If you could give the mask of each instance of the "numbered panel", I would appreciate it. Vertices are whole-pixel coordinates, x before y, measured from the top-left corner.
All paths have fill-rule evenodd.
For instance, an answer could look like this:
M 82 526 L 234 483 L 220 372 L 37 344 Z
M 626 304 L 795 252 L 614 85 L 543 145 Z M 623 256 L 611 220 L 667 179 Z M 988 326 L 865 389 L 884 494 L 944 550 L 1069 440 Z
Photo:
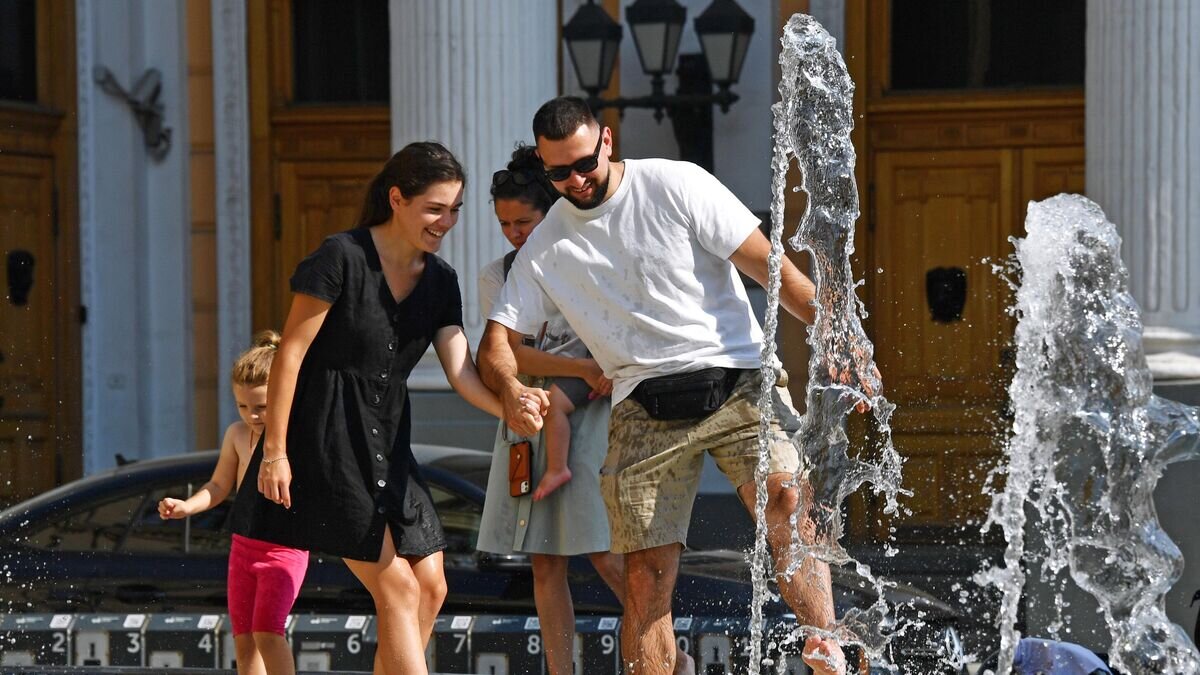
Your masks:
M 75 618 L 68 614 L 37 614 L 33 615 L 0 615 L 0 660 L 0 666 L 61 665 L 68 665 L 71 645 L 71 632 Z
M 576 633 L 574 641 L 574 666 L 576 675 L 608 674 L 620 672 L 619 618 L 613 617 L 600 617 L 591 616 L 576 618 Z
M 221 615 L 159 614 L 151 617 L 146 627 L 144 639 L 145 651 L 145 665 L 149 668 L 164 668 L 197 667 L 214 668 L 219 666 L 221 647 L 220 633 L 224 619 Z
M 470 672 L 486 675 L 538 675 L 543 673 L 544 660 L 540 626 L 537 617 L 505 616 L 484 616 L 477 616 L 471 634 L 473 668 Z
M 126 666 L 139 667 L 145 665 L 144 632 L 148 617 L 144 614 L 85 614 L 78 617 L 75 625 L 73 666 Z
M 375 652 L 374 643 L 366 638 L 368 626 L 375 619 L 365 615 L 340 615 L 336 616 L 300 615 L 293 621 L 292 641 L 297 671 L 371 670 Z

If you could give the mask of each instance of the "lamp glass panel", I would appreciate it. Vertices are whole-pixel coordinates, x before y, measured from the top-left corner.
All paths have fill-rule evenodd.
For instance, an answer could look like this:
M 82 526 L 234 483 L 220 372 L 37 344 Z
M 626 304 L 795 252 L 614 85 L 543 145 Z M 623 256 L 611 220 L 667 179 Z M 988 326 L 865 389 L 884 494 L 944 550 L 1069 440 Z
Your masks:
M 674 65 L 679 48 L 684 25 L 682 24 L 669 24 L 666 39 L 666 55 L 669 60 L 664 66 L 664 72 L 672 69 Z
M 585 89 L 601 89 L 607 83 L 599 81 L 602 75 L 602 59 L 605 43 L 601 40 L 576 40 L 567 42 L 571 58 L 574 65 L 581 87 Z
M 736 82 L 740 77 L 740 73 L 744 64 L 751 38 L 751 34 L 747 33 L 738 33 L 733 35 L 734 41 L 733 56 L 731 60 L 731 68 L 729 72 L 729 82 Z
M 700 36 L 705 57 L 709 66 L 711 76 L 714 82 L 729 82 L 734 52 L 734 34 L 727 33 L 709 34 Z
M 646 74 L 663 73 L 670 65 L 665 63 L 666 57 L 665 48 L 667 33 L 667 24 L 662 23 L 632 24 L 631 28 L 643 70 Z
M 613 41 L 607 41 L 602 44 L 601 53 L 601 66 L 600 89 L 606 89 L 611 81 L 617 59 L 619 48 L 619 42 Z

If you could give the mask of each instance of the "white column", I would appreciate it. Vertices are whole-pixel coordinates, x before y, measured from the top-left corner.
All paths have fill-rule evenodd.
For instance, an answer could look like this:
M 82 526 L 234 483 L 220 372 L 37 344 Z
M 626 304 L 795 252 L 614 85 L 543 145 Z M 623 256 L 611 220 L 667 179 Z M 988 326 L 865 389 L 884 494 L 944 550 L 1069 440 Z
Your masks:
M 192 331 L 190 277 L 185 22 L 182 0 L 77 0 L 77 53 L 81 263 L 81 296 L 88 313 L 82 330 L 83 356 L 84 471 L 90 473 L 112 464 L 115 452 L 133 458 L 174 454 L 190 448 L 193 437 L 192 382 Z M 127 90 L 150 67 L 162 72 L 161 102 L 165 105 L 165 126 L 171 128 L 172 148 L 162 161 L 150 158 L 134 116 L 125 101 L 101 91 L 94 78 L 95 67 L 106 66 Z
M 1131 289 L 1143 312 L 1147 358 L 1156 380 L 1200 378 L 1200 85 L 1200 4 L 1189 0 L 1089 0 L 1087 12 L 1086 69 L 1086 155 L 1087 191 L 1123 233 L 1122 255 L 1130 271 Z
M 553 0 L 506 0 L 502 2 L 479 2 L 475 0 L 390 0 L 392 143 L 396 150 L 413 141 L 436 140 L 450 149 L 463 164 L 467 174 L 466 200 L 458 223 L 439 253 L 457 270 L 463 297 L 464 324 L 473 345 L 477 344 L 483 328 L 477 295 L 478 269 L 510 249 L 501 234 L 491 206 L 489 192 L 491 173 L 505 165 L 517 141 L 532 142 L 531 120 L 539 105 L 557 94 L 557 3 Z M 409 379 L 409 387 L 417 389 L 442 389 L 448 386 L 431 350 Z
M 247 73 L 246 8 L 243 0 L 212 0 L 212 28 L 215 150 L 218 314 L 218 417 L 221 431 L 238 418 L 230 387 L 222 385 L 239 353 L 249 345 L 251 327 L 250 272 L 250 223 L 249 116 Z

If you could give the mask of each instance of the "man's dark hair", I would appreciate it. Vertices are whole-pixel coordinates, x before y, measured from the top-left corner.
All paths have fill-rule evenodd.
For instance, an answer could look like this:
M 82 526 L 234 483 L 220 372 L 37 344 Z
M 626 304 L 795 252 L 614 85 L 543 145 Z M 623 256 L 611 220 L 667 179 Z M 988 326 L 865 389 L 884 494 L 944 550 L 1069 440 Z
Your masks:
M 577 96 L 560 96 L 545 103 L 537 111 L 533 120 L 534 139 L 543 138 L 553 141 L 562 140 L 573 134 L 583 125 L 599 126 L 597 121 L 586 101 Z

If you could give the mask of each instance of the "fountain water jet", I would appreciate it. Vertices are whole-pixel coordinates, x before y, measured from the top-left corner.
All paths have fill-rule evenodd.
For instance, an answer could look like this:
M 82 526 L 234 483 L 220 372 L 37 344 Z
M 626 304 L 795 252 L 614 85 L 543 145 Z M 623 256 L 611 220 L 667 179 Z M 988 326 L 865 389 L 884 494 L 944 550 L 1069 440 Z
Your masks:
M 1168 463 L 1200 457 L 1200 410 L 1152 395 L 1152 378 L 1146 365 L 1139 308 L 1127 290 L 1127 271 L 1119 256 L 1120 236 L 1095 203 L 1077 195 L 1061 195 L 1029 205 L 1025 240 L 1014 240 L 1021 278 L 1016 301 L 1017 372 L 1009 389 L 1015 415 L 1007 450 L 1006 487 L 995 495 L 987 525 L 1001 527 L 1008 542 L 1003 567 L 982 571 L 976 580 L 998 587 L 1004 593 L 998 620 L 1001 631 L 1000 675 L 1010 673 L 1018 635 L 1013 626 L 1025 579 L 1021 564 L 1040 554 L 1045 569 L 1055 573 L 1067 568 L 1076 583 L 1098 599 L 1113 640 L 1110 651 L 1111 665 L 1132 675 L 1200 672 L 1200 654 L 1184 632 L 1166 617 L 1163 597 L 1183 569 L 1181 552 L 1159 526 L 1152 494 Z M 1025 532 L 1036 525 L 1046 538 L 1046 551 L 1026 551 Z
M 871 608 L 851 610 L 830 630 L 804 625 L 798 635 L 830 635 L 845 644 L 856 644 L 878 658 L 887 646 L 890 611 L 883 597 L 884 582 L 874 576 L 869 567 L 852 559 L 838 541 L 843 533 L 840 511 L 843 500 L 866 482 L 885 500 L 885 513 L 898 513 L 901 460 L 891 444 L 889 422 L 894 406 L 881 395 L 881 382 L 872 357 L 874 348 L 860 325 L 866 311 L 856 296 L 850 258 L 859 206 L 854 172 L 855 154 L 851 141 L 853 85 L 834 40 L 814 18 L 797 14 L 788 23 L 782 36 L 780 102 L 774 105 L 775 145 L 773 160 L 772 245 L 763 355 L 764 373 L 760 409 L 770 411 L 769 395 L 776 378 L 774 369 L 786 176 L 790 157 L 796 157 L 809 200 L 798 230 L 789 242 L 796 250 L 807 250 L 814 260 L 813 279 L 817 286 L 816 319 L 807 336 L 811 351 L 805 413 L 793 442 L 800 454 L 802 467 L 795 480 L 808 494 L 808 509 L 792 516 L 791 559 L 797 563 L 778 574 L 792 574 L 809 556 L 832 565 L 853 565 L 856 572 L 879 592 L 879 599 Z M 770 563 L 765 535 L 767 419 L 761 421 L 756 543 L 751 560 L 756 600 L 752 609 L 750 673 L 759 673 L 762 604 L 767 592 L 765 580 Z M 882 441 L 875 451 L 861 450 L 851 457 L 844 427 L 846 418 L 861 402 L 871 407 Z M 801 527 L 816 531 L 815 541 L 805 542 L 800 536 Z

